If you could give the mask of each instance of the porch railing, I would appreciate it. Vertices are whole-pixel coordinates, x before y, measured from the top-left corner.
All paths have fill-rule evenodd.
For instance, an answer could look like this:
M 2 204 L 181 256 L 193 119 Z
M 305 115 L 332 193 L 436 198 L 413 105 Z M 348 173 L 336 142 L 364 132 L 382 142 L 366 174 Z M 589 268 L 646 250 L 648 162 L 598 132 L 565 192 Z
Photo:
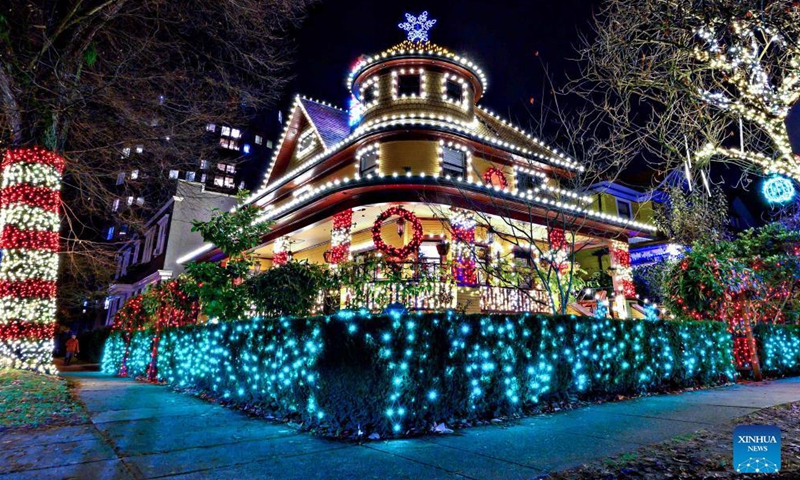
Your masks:
M 517 313 L 521 312 L 542 313 L 548 313 L 552 312 L 549 299 L 546 293 L 540 289 L 535 289 L 527 290 L 514 288 L 491 286 L 480 286 L 480 303 L 481 311 L 487 313 Z

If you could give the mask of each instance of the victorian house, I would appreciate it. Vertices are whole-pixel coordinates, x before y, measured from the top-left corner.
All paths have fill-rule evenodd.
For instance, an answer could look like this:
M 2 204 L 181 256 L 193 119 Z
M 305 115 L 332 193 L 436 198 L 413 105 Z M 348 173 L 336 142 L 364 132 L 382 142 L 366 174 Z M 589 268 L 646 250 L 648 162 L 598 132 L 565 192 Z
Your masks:
M 653 209 L 649 198 L 631 197 L 618 202 L 607 193 L 580 188 L 580 180 L 587 172 L 579 162 L 478 105 L 490 84 L 478 64 L 410 33 L 409 40 L 370 57 L 362 57 L 346 77 L 352 100 L 349 110 L 301 97 L 297 97 L 261 186 L 247 201 L 263 208 L 263 217 L 275 223 L 255 252 L 260 260 L 259 269 L 274 268 L 294 259 L 334 265 L 379 255 L 414 272 L 419 268 L 439 268 L 447 294 L 399 300 L 409 308 L 423 310 L 458 308 L 471 312 L 550 312 L 552 305 L 544 285 L 552 276 L 581 275 L 598 264 L 609 274 L 610 311 L 617 317 L 637 316 L 628 244 L 655 238 L 655 228 L 648 223 Z M 184 254 L 180 261 L 221 261 L 224 256 L 212 244 Z M 528 278 L 503 279 L 492 271 L 527 270 Z M 592 305 L 575 303 L 569 308 L 576 313 L 592 314 Z M 574 258 L 587 263 L 586 269 L 564 262 Z M 400 288 L 380 285 L 381 273 L 375 272 L 376 288 Z M 364 308 L 381 309 L 382 305 L 366 304 Z

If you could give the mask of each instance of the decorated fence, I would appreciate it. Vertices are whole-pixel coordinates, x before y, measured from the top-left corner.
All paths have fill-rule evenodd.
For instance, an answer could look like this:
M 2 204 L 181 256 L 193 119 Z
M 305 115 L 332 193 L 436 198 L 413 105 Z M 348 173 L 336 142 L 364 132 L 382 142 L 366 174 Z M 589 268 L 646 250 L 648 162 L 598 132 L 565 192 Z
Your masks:
M 507 415 L 521 415 L 545 403 L 570 398 L 593 398 L 683 386 L 715 384 L 733 379 L 730 337 L 722 323 L 635 322 L 575 317 L 457 315 L 453 313 L 388 316 L 341 314 L 330 317 L 247 321 L 165 329 L 161 334 L 157 370 L 160 379 L 174 386 L 200 390 L 231 402 L 256 408 L 263 413 L 304 422 L 304 426 L 327 434 L 399 436 L 423 432 L 439 421 L 450 425 Z M 124 366 L 130 376 L 146 377 L 150 360 L 152 331 L 139 331 L 127 340 L 123 334 L 113 334 L 106 346 L 102 365 L 105 372 L 117 374 Z

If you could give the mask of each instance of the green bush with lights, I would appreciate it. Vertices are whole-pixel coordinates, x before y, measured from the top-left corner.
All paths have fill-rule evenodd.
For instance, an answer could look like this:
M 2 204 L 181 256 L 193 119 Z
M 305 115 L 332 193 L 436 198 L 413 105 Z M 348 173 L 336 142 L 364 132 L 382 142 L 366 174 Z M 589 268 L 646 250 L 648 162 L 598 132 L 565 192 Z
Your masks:
M 530 413 L 549 403 L 723 383 L 733 379 L 731 339 L 723 324 L 706 322 L 626 321 L 569 316 L 511 315 L 411 314 L 375 315 L 342 312 L 330 317 L 259 319 L 167 329 L 161 334 L 158 359 L 159 378 L 174 387 L 198 390 L 265 415 L 302 422 L 306 428 L 328 435 L 356 437 L 378 433 L 382 438 L 423 433 L 440 423 L 455 426 Z M 126 346 L 123 336 L 115 332 L 107 342 L 102 370 L 117 374 L 125 361 L 129 376 L 146 376 L 153 332 L 139 331 Z
M 769 375 L 795 375 L 800 374 L 800 325 L 759 324 L 754 327 L 754 334 L 758 348 L 758 353 L 763 372 Z

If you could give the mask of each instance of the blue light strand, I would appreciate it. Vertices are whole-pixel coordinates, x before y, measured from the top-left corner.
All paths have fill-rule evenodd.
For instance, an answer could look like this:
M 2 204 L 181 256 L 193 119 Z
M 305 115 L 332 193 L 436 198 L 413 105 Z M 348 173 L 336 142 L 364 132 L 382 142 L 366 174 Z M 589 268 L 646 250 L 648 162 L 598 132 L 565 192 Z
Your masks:
M 255 408 L 267 416 L 294 419 L 322 433 L 379 433 L 382 437 L 424 432 L 436 423 L 459 421 L 467 422 L 530 413 L 543 404 L 569 394 L 588 399 L 613 394 L 628 394 L 682 386 L 709 385 L 733 378 L 731 339 L 723 323 L 638 322 L 563 316 L 502 315 L 416 314 L 373 316 L 346 312 L 338 316 L 301 319 L 265 319 L 166 329 L 161 339 L 158 367 L 160 379 L 177 387 L 204 391 L 227 402 Z M 128 362 L 130 376 L 146 375 L 152 335 L 147 331 L 133 334 Z M 102 365 L 104 372 L 117 373 L 126 349 L 120 334 L 112 334 L 106 346 Z

